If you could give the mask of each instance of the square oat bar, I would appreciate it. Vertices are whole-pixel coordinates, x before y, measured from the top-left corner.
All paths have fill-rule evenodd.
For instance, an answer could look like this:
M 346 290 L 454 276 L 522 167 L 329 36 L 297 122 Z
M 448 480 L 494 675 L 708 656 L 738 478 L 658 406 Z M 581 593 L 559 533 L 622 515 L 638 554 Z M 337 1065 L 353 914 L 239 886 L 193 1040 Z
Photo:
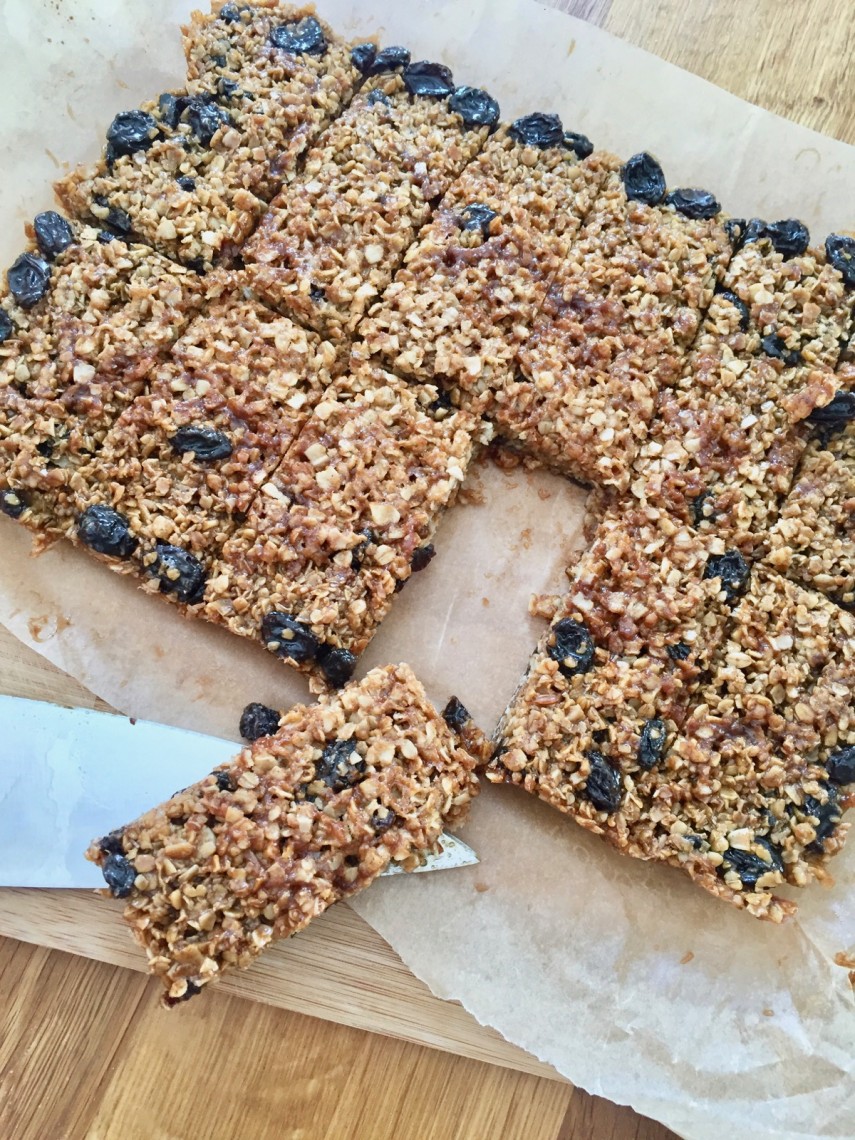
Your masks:
M 474 759 L 428 701 L 421 685 L 406 664 L 374 669 L 363 680 L 311 706 L 295 706 L 284 715 L 277 731 L 256 741 L 228 763 L 133 822 L 92 843 L 86 857 L 101 866 L 109 895 L 126 900 L 124 918 L 147 955 L 150 969 L 166 986 L 166 1006 L 188 999 L 229 970 L 247 968 L 267 946 L 302 929 L 329 906 L 364 889 L 392 863 L 413 871 L 437 848 L 443 829 L 463 824 L 478 787 Z
M 115 570 L 148 575 L 147 588 L 191 604 L 201 600 L 207 572 L 262 486 L 275 470 L 335 375 L 335 348 L 246 295 L 244 275 L 222 273 L 208 278 L 209 308 L 192 322 L 147 390 L 118 418 L 99 451 L 71 479 L 76 517 L 70 536 L 109 560 Z
M 242 636 L 261 640 L 269 649 L 322 684 L 342 685 L 408 577 L 428 564 L 434 553 L 432 539 L 443 510 L 453 502 L 480 439 L 489 439 L 489 429 L 466 412 L 450 410 L 430 385 L 413 386 L 373 366 L 363 365 L 336 381 L 320 402 L 281 465 L 261 489 L 247 517 L 229 540 L 208 581 L 203 615 Z
M 334 340 L 350 337 L 371 301 L 388 286 L 408 247 L 453 179 L 479 151 L 499 117 L 499 105 L 481 90 L 454 86 L 450 71 L 441 65 L 421 62 L 369 79 L 342 116 L 333 123 L 307 155 L 302 170 L 277 197 L 243 252 L 254 286 L 262 298 Z

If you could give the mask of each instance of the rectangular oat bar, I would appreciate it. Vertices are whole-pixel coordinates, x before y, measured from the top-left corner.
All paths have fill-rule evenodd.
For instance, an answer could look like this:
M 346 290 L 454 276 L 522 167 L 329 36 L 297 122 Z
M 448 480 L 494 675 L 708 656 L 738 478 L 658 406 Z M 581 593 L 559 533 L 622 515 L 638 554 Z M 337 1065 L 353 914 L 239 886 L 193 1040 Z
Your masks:
M 828 239 L 827 249 L 807 248 L 807 231 L 796 222 L 786 222 L 747 231 L 746 243 L 731 262 L 678 382 L 659 394 L 656 414 L 634 466 L 633 492 L 644 501 L 658 504 L 704 531 L 721 535 L 731 545 L 750 552 L 764 543 L 808 438 L 804 421 L 832 398 L 836 388 L 833 366 L 851 327 L 852 287 L 855 277 L 835 253 L 834 235 Z
M 111 424 L 145 387 L 157 365 L 203 303 L 204 283 L 195 273 L 156 254 L 144 245 L 129 245 L 115 236 L 102 240 L 95 229 L 73 225 L 52 210 L 37 216 L 30 231 L 31 245 L 8 270 L 5 290 L 0 295 L 0 433 L 3 443 L 0 490 L 12 490 L 24 506 L 17 517 L 32 528 L 52 528 L 68 509 L 67 484 L 73 470 L 98 447 Z
M 244 274 L 221 273 L 207 278 L 209 307 L 189 325 L 148 388 L 117 420 L 97 454 L 79 469 L 72 480 L 75 520 L 69 535 L 108 560 L 119 572 L 144 573 L 147 590 L 167 594 L 183 603 L 199 602 L 208 570 L 263 485 L 273 473 L 336 374 L 335 348 L 246 295 Z
M 261 298 L 337 341 L 352 334 L 371 301 L 387 287 L 414 237 L 452 181 L 481 148 L 499 116 L 498 104 L 484 92 L 470 87 L 455 87 L 449 70 L 438 64 L 420 62 L 394 70 L 399 58 L 392 55 L 389 70 L 368 80 L 346 110 L 329 128 L 308 153 L 300 173 L 288 182 L 243 250 L 252 281 Z
M 272 651 L 322 684 L 342 685 L 410 574 L 425 567 L 435 552 L 431 541 L 443 511 L 453 502 L 480 438 L 488 438 L 487 428 L 467 413 L 447 408 L 431 385 L 411 386 L 383 370 L 364 365 L 337 380 L 318 405 L 281 465 L 266 483 L 210 573 L 203 615 L 242 636 L 259 639 Z
M 474 407 L 480 394 L 498 388 L 513 370 L 516 352 L 525 339 L 546 294 L 549 283 L 569 249 L 606 176 L 617 160 L 591 152 L 589 140 L 567 133 L 556 115 L 534 114 L 499 129 L 449 189 L 437 211 L 407 253 L 402 268 L 358 329 L 365 342 L 357 350 L 376 356 L 406 376 L 444 384 Z
M 608 176 L 566 258 L 561 262 L 527 340 L 521 347 L 516 370 L 493 393 L 488 409 L 499 434 L 509 445 L 580 481 L 625 490 L 629 483 L 632 460 L 645 437 L 659 387 L 674 382 L 731 253 L 731 244 L 717 199 L 703 191 L 677 189 L 665 197 L 665 179 L 660 166 L 650 154 L 638 154 Z
M 284 715 L 275 734 L 262 737 L 228 763 L 157 808 L 92 844 L 86 856 L 102 868 L 109 894 L 126 900 L 124 918 L 148 957 L 150 971 L 164 982 L 168 1007 L 193 996 L 228 970 L 247 968 L 266 947 L 303 929 L 329 906 L 366 888 L 392 862 L 412 871 L 437 847 L 443 829 L 461 825 L 478 790 L 474 759 L 428 701 L 421 685 L 406 664 L 373 669 L 364 679 L 309 707 L 297 705 Z

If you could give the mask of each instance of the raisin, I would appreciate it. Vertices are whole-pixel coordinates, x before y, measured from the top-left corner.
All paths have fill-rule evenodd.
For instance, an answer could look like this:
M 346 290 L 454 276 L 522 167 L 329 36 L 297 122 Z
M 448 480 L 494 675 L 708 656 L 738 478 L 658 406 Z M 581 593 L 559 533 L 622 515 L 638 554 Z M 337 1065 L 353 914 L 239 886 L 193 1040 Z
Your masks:
M 202 988 L 200 985 L 191 980 L 187 980 L 184 993 L 178 997 L 174 997 L 167 995 L 164 999 L 164 1004 L 169 1008 L 186 1001 L 200 993 Z M 189 928 L 190 933 L 186 937 L 195 936 L 197 932 L 194 928 Z
M 797 350 L 789 350 L 784 340 L 776 334 L 770 334 L 761 339 L 761 348 L 766 355 L 781 360 L 788 366 L 798 366 L 802 360 L 801 353 Z
M 133 888 L 136 876 L 136 871 L 132 864 L 121 854 L 113 853 L 106 858 L 101 868 L 103 876 L 112 895 L 117 898 L 125 898 L 129 896 Z
M 830 234 L 827 238 L 825 243 L 826 255 L 831 265 L 841 273 L 844 283 L 847 287 L 855 287 L 855 238 L 838 234 Z
M 39 455 L 45 458 L 50 458 L 55 450 L 56 441 L 52 439 L 46 439 L 37 444 L 35 449 Z
M 228 3 L 221 8 L 219 12 L 218 18 L 229 25 L 240 21 L 240 15 L 242 11 L 249 10 L 246 6 L 240 7 L 232 3 Z
M 102 504 L 96 504 L 87 508 L 80 516 L 77 523 L 77 535 L 84 544 L 98 553 L 123 558 L 128 558 L 137 546 L 137 538 L 131 534 L 128 520 L 118 512 Z
M 806 795 L 804 801 L 803 809 L 806 814 L 813 817 L 818 821 L 815 825 L 815 838 L 806 849 L 813 853 L 820 853 L 824 851 L 825 841 L 833 835 L 841 817 L 837 790 L 830 784 L 824 786 L 827 794 L 826 803 L 822 803 L 814 797 Z
M 566 148 L 573 151 L 579 159 L 584 159 L 593 153 L 594 147 L 590 139 L 586 136 L 578 132 L 565 131 L 563 135 L 563 141 Z
M 289 657 L 298 664 L 312 662 L 316 659 L 321 648 L 321 643 L 308 626 L 291 615 L 280 611 L 272 611 L 265 615 L 261 624 L 262 639 L 268 647 L 280 657 Z
M 358 572 L 361 568 L 369 546 L 376 543 L 377 539 L 373 531 L 369 529 L 365 529 L 360 532 L 364 537 L 362 541 L 351 551 L 351 564 L 353 571 Z
M 149 567 L 150 572 L 160 581 L 160 593 L 175 594 L 181 603 L 194 604 L 202 600 L 206 583 L 205 569 L 199 559 L 181 547 L 165 543 L 157 543 L 155 549 L 156 559 Z
M 449 68 L 441 64 L 429 61 L 419 61 L 409 64 L 405 69 L 403 75 L 405 86 L 411 95 L 438 98 L 450 96 L 454 89 L 452 73 Z
M 211 428 L 187 426 L 179 429 L 169 438 L 170 447 L 178 454 L 192 453 L 196 461 L 201 462 L 215 461 L 229 457 L 233 450 L 231 442 L 224 434 Z
M 666 189 L 665 177 L 661 167 L 654 157 L 644 151 L 628 159 L 621 169 L 621 176 L 628 199 L 641 201 L 649 205 L 655 205 L 661 202 L 665 195 Z
M 116 830 L 103 837 L 99 841 L 98 846 L 100 851 L 108 855 L 113 854 L 120 855 L 124 855 L 124 847 L 122 841 L 122 834 L 121 830 Z
M 470 713 L 462 703 L 456 696 L 452 696 L 447 703 L 442 712 L 442 716 L 449 728 L 456 732 L 460 732 L 471 719 Z
M 720 202 L 709 192 L 704 190 L 692 188 L 678 188 L 667 195 L 666 204 L 673 206 L 678 212 L 693 220 L 707 220 L 716 216 L 721 211 Z
M 428 411 L 434 418 L 443 418 L 449 412 L 454 411 L 454 406 L 449 393 L 443 389 L 438 391 L 437 397 L 428 406 Z
M 450 109 L 461 116 L 466 126 L 479 126 L 486 125 L 492 128 L 498 121 L 500 114 L 499 104 L 484 90 L 468 86 L 460 86 L 455 89 L 448 102 Z
M 413 572 L 418 572 L 427 567 L 434 557 L 436 552 L 432 542 L 416 549 L 412 555 L 411 564 L 411 568 Z
M 750 311 L 747 305 L 736 294 L 729 290 L 722 290 L 718 295 L 736 308 L 740 315 L 740 321 L 739 326 L 741 331 L 747 331 L 750 324 Z
M 750 566 L 739 551 L 732 550 L 720 555 L 711 555 L 705 567 L 703 578 L 708 579 L 719 578 L 721 582 L 721 589 L 724 593 L 727 601 L 731 602 L 743 594 L 747 588 L 750 576 Z
M 35 216 L 33 225 L 38 247 L 47 259 L 52 259 L 68 247 L 74 241 L 74 234 L 71 226 L 67 220 L 55 211 L 44 211 Z
M 250 703 L 243 710 L 239 724 L 239 730 L 241 737 L 249 741 L 254 741 L 262 737 L 271 735 L 277 731 L 279 725 L 280 715 L 278 711 L 261 703 Z
M 514 120 L 509 130 L 510 137 L 524 146 L 532 146 L 544 149 L 554 146 L 564 146 L 564 130 L 559 116 L 555 114 L 539 113 L 534 113 Z
M 655 718 L 646 721 L 640 735 L 637 757 L 639 766 L 645 770 L 651 770 L 662 757 L 665 749 L 667 736 L 666 727 L 663 720 Z
M 4 310 L 0 309 L 0 344 L 4 343 L 15 331 L 16 327 L 9 316 Z
M 739 218 L 730 218 L 725 221 L 723 227 L 728 238 L 734 250 L 738 249 L 742 242 L 744 235 L 745 224 L 745 219 Z
M 102 219 L 109 228 L 124 238 L 131 232 L 132 224 L 129 215 L 121 209 L 110 207 L 107 199 L 103 196 L 98 195 L 93 198 L 93 202 L 101 209 L 107 209 L 106 217 Z
M 322 646 L 318 652 L 317 659 L 325 679 L 332 688 L 341 688 L 352 676 L 356 663 L 356 656 L 351 652 L 343 648 L 327 646 Z
M 0 491 L 0 511 L 13 519 L 18 519 L 23 513 L 28 505 L 26 501 L 19 492 L 9 489 Z
M 34 254 L 26 253 L 18 257 L 7 273 L 8 286 L 11 293 L 22 308 L 27 309 L 31 308 L 43 298 L 48 289 L 50 278 L 50 267 L 48 263 Z
M 221 769 L 215 772 L 215 779 L 218 790 L 225 792 L 233 792 L 237 789 L 229 770 Z
M 408 67 L 411 60 L 411 54 L 408 49 L 397 45 L 393 45 L 379 51 L 373 61 L 370 74 L 378 74 L 384 72 Z
M 826 765 L 829 777 L 836 784 L 844 785 L 855 783 L 855 744 L 840 749 L 833 753 L 827 758 Z
M 223 99 L 230 100 L 240 93 L 239 85 L 237 81 L 220 78 L 217 84 L 218 95 Z
M 711 501 L 714 497 L 712 492 L 708 489 L 703 491 L 691 501 L 690 506 L 692 514 L 693 522 L 696 527 L 701 525 L 701 523 L 713 517 L 713 512 L 707 513 L 705 509 L 707 503 Z
M 822 407 L 814 408 L 807 418 L 809 423 L 829 428 L 833 431 L 843 430 L 847 423 L 855 420 L 855 392 L 839 390 L 829 403 Z
M 109 244 L 118 239 L 118 235 L 108 230 L 100 230 L 97 235 L 97 240 L 99 243 L 104 245 Z
M 368 74 L 377 54 L 377 48 L 375 44 L 369 42 L 366 42 L 355 45 L 352 49 L 350 55 L 351 62 L 362 74 Z
M 217 68 L 224 69 L 227 65 L 227 59 L 225 55 L 221 54 L 218 54 L 211 57 L 212 61 Z
M 313 17 L 309 16 L 299 21 L 280 25 L 272 30 L 269 37 L 271 44 L 278 49 L 294 54 L 323 55 L 327 49 L 327 41 L 320 23 Z
M 559 663 L 560 671 L 567 677 L 588 672 L 592 666 L 594 657 L 594 644 L 589 632 L 583 624 L 571 618 L 564 618 L 552 628 L 547 650 L 549 657 Z
M 687 660 L 691 653 L 691 648 L 687 643 L 679 641 L 666 647 L 666 652 L 671 660 L 683 661 Z
M 493 220 L 499 216 L 496 212 L 486 205 L 479 203 L 473 203 L 465 207 L 461 212 L 461 228 L 465 231 L 479 231 L 486 240 L 490 235 L 490 228 Z
M 356 751 L 352 740 L 333 740 L 326 745 L 315 767 L 314 780 L 322 782 L 334 792 L 339 792 L 360 782 L 365 773 L 365 761 Z
M 807 227 L 798 219 L 784 219 L 765 225 L 764 236 L 770 239 L 775 250 L 783 255 L 785 259 L 804 254 L 809 245 L 810 237 Z
M 584 794 L 597 810 L 612 813 L 619 807 L 622 794 L 620 773 L 611 766 L 601 752 L 592 749 L 587 755 L 590 767 L 589 773 L 584 790 Z
M 117 114 L 107 130 L 108 157 L 116 157 L 124 155 L 131 155 L 137 152 L 147 150 L 152 144 L 158 130 L 156 121 L 150 114 L 137 110 Z
M 744 888 L 752 890 L 763 875 L 773 871 L 780 873 L 784 870 L 780 852 L 773 844 L 763 837 L 757 837 L 754 842 L 769 852 L 769 861 L 751 852 L 729 847 L 723 854 L 722 870 L 730 868 L 736 872 Z
M 184 118 L 204 147 L 209 145 L 217 131 L 223 126 L 231 123 L 231 119 L 225 110 L 203 96 L 188 98 Z
M 371 91 L 367 97 L 366 102 L 367 106 L 374 106 L 378 104 L 382 104 L 386 106 L 391 106 L 391 102 L 388 96 L 383 91 L 376 89 Z M 321 295 L 323 296 L 323 291 L 321 291 Z
M 325 300 L 326 296 L 325 290 L 324 288 L 313 283 L 310 288 L 309 295 L 310 299 L 315 303 L 319 303 Z
M 749 220 L 745 224 L 742 239 L 742 246 L 750 244 L 760 240 L 765 237 L 768 226 L 765 220 L 756 217 Z
M 162 122 L 172 129 L 176 129 L 185 103 L 185 99 L 181 99 L 170 93 L 162 93 L 158 99 L 158 109 L 160 116 Z
M 375 834 L 379 835 L 384 833 L 390 829 L 394 824 L 397 818 L 395 812 L 386 807 L 382 807 L 372 815 L 371 822 Z
M 179 176 L 176 180 L 178 186 L 183 190 L 187 192 L 191 192 L 195 190 L 196 184 L 195 180 L 191 177 L 187 176 Z

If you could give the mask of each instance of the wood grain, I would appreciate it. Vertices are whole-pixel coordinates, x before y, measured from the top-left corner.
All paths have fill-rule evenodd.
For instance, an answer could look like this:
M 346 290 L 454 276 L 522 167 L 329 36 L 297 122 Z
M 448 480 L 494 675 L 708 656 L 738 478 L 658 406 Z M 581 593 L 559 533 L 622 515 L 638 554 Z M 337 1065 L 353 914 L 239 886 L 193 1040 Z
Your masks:
M 0 932 L 44 944 L 36 947 L 0 938 L 0 1136 L 16 1140 L 188 1140 L 240 1136 L 292 1140 L 471 1140 L 668 1140 L 663 1127 L 541 1074 L 547 1068 L 503 1042 L 453 1004 L 438 1002 L 414 979 L 387 945 L 351 911 L 341 907 L 250 973 L 206 995 L 204 1003 L 169 1016 L 156 1005 L 157 985 L 135 972 L 62 952 L 94 954 L 140 969 L 141 962 L 110 908 L 80 892 L 0 892 Z M 855 142 L 855 74 L 850 67 L 855 29 L 837 0 L 754 0 L 563 0 L 558 6 L 772 111 L 848 142 Z M 96 698 L 0 630 L 0 691 L 73 705 L 104 707 Z M 426 1042 L 447 1053 L 359 1031 L 365 1027 Z

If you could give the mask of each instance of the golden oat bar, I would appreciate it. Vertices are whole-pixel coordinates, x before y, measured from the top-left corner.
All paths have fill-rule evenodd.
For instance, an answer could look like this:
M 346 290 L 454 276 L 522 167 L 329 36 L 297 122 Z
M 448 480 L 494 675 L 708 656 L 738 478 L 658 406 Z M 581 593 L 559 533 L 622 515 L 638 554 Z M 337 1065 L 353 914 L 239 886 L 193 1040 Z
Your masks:
M 442 830 L 462 825 L 478 788 L 474 760 L 430 703 L 408 665 L 373 669 L 364 679 L 311 706 L 296 706 L 283 715 L 278 730 L 244 749 L 233 760 L 133 822 L 92 843 L 86 857 L 100 866 L 107 884 L 104 895 L 125 899 L 124 918 L 148 957 L 150 971 L 164 982 L 168 1007 L 193 996 L 228 970 L 247 968 L 266 947 L 301 930 L 333 903 L 356 895 L 392 864 L 414 871 L 439 846 Z
M 489 429 L 466 412 L 450 410 L 431 385 L 413 386 L 382 370 L 364 365 L 335 382 L 318 405 L 282 464 L 263 486 L 246 519 L 230 539 L 208 580 L 204 616 L 262 644 L 297 668 L 310 672 L 316 683 L 337 686 L 349 678 L 356 661 L 410 575 L 426 566 L 434 554 L 433 535 L 443 511 L 453 502 L 480 439 L 489 439 Z
M 455 87 L 449 70 L 438 63 L 418 62 L 368 80 L 344 114 L 334 122 L 308 154 L 301 172 L 277 197 L 243 252 L 254 286 L 263 299 L 337 341 L 352 334 L 369 304 L 388 285 L 418 229 L 428 220 L 433 206 L 466 164 L 478 153 L 499 117 L 499 106 L 487 93 L 470 87 Z
M 628 504 L 624 512 L 605 515 L 589 547 L 572 566 L 570 590 L 555 606 L 552 623 L 533 656 L 528 672 L 496 731 L 497 746 L 487 778 L 520 786 L 571 815 L 577 822 L 625 850 L 629 843 L 630 826 L 640 818 L 644 803 L 638 789 L 678 731 L 715 647 L 724 635 L 728 607 L 747 587 L 748 566 L 711 550 L 689 528 L 653 524 Z
M 749 552 L 763 544 L 775 519 L 809 435 L 804 421 L 831 400 L 837 386 L 833 366 L 851 327 L 852 288 L 855 276 L 842 255 L 855 241 L 831 235 L 824 250 L 807 248 L 808 235 L 800 223 L 789 221 L 763 227 L 749 222 L 748 242 L 733 258 L 678 383 L 660 392 L 656 415 L 634 466 L 633 492 L 644 501 L 662 507 L 706 532 L 722 535 L 729 544 Z
M 138 109 L 117 114 L 107 130 L 107 145 L 99 162 L 79 167 L 56 183 L 55 190 L 69 213 L 115 232 L 127 240 L 142 241 L 162 253 L 200 272 L 234 257 L 266 207 L 256 195 L 258 179 L 267 167 L 257 152 L 257 137 L 242 130 L 224 103 L 207 94 L 182 93 L 166 93 Z
M 513 370 L 516 351 L 527 336 L 551 280 L 570 247 L 615 159 L 594 154 L 589 140 L 565 131 L 557 116 L 534 113 L 498 130 L 450 188 L 432 219 L 409 250 L 400 271 L 358 329 L 365 342 L 355 350 L 377 356 L 400 373 L 419 380 L 440 382 L 474 406 L 479 395 L 497 389 Z
M 17 517 L 31 527 L 54 529 L 68 508 L 68 481 L 74 469 L 97 448 L 113 421 L 145 388 L 154 370 L 203 303 L 204 285 L 196 274 L 159 256 L 143 245 L 131 245 L 86 227 L 76 227 L 51 210 L 37 216 L 30 231 L 34 241 L 8 271 L 6 289 L 0 296 L 0 436 L 3 440 L 0 489 L 15 492 Z
M 220 280 L 208 279 L 210 301 L 206 312 L 193 321 L 155 377 L 150 389 L 125 411 L 108 434 L 101 449 L 72 478 L 75 518 L 68 535 L 103 557 L 119 572 L 143 574 L 146 588 L 187 604 L 200 602 L 209 568 L 302 428 L 335 374 L 335 348 L 245 295 L 243 275 L 223 274 Z
M 369 58 L 378 54 L 374 44 L 353 49 L 317 18 L 312 7 L 296 7 L 273 0 L 262 0 L 251 5 L 215 4 L 211 13 L 192 12 L 190 23 L 184 29 L 184 46 L 188 70 L 188 89 L 192 94 L 213 96 L 228 111 L 235 125 L 245 137 L 247 150 L 254 148 L 257 161 L 250 189 L 268 201 L 295 172 L 297 161 L 316 136 L 341 112 L 360 83 Z
M 657 390 L 678 378 L 687 349 L 712 298 L 713 289 L 731 256 L 731 244 L 717 200 L 706 191 L 679 189 L 667 194 L 663 170 L 652 156 L 642 152 L 609 175 L 567 257 L 561 262 L 529 337 L 520 350 L 517 370 L 496 389 L 488 409 L 499 434 L 508 444 L 581 481 L 625 490 L 630 482 L 631 464 L 654 412 Z
M 684 869 L 700 886 L 757 916 L 778 922 L 795 911 L 796 904 L 774 894 L 782 883 L 805 887 L 812 879 L 828 880 L 827 861 L 842 848 L 848 824 L 841 821 L 844 810 L 855 803 L 855 618 L 821 596 L 758 566 L 743 598 L 736 605 L 727 638 L 716 652 L 710 676 L 670 750 L 647 780 L 645 814 L 633 834 L 634 845 L 644 857 L 667 861 Z

